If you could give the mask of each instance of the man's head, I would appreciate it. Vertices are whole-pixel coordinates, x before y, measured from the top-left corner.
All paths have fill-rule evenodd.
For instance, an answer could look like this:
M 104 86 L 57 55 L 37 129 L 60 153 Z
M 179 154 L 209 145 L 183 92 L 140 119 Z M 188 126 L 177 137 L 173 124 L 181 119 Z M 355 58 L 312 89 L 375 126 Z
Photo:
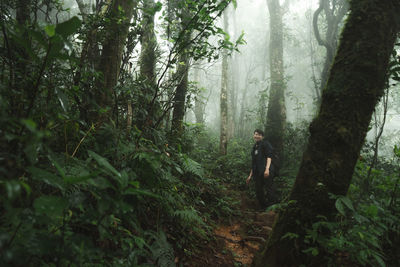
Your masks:
M 260 129 L 256 129 L 254 132 L 253 138 L 256 142 L 261 141 L 264 137 L 264 132 L 261 130 Z

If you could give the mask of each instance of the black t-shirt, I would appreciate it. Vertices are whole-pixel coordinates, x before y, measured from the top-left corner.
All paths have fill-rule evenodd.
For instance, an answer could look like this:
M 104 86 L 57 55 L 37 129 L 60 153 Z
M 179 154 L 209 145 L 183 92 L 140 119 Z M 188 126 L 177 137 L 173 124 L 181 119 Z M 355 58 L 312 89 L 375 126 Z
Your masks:
M 252 160 L 252 168 L 253 176 L 263 176 L 266 166 L 266 161 L 267 157 L 272 159 L 272 148 L 271 144 L 267 141 L 266 140 L 262 140 L 260 141 L 255 143 L 251 152 Z

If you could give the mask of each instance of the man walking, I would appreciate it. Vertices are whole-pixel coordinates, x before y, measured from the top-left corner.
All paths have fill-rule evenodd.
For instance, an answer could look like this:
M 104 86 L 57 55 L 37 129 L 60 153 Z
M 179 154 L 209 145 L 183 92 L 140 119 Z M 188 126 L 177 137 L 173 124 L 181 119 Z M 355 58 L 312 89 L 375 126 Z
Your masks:
M 272 164 L 272 156 L 273 154 L 272 147 L 268 141 L 264 139 L 264 131 L 257 129 L 254 132 L 253 138 L 255 142 L 251 152 L 252 160 L 252 168 L 250 173 L 246 181 L 247 185 L 253 178 L 255 181 L 256 191 L 256 195 L 259 203 L 262 208 L 266 208 L 268 206 L 276 202 L 275 191 L 273 187 L 274 168 L 274 164 Z M 265 196 L 265 188 L 267 192 L 267 196 Z

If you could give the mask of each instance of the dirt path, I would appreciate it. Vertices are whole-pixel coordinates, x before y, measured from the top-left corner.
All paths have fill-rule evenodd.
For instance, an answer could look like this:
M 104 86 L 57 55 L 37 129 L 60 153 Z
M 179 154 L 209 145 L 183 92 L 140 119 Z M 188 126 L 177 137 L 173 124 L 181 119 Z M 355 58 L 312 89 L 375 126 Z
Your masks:
M 209 267 L 214 266 L 250 266 L 255 254 L 261 246 L 267 239 L 272 229 L 272 225 L 276 214 L 272 211 L 264 212 L 260 210 L 255 200 L 249 198 L 247 192 L 242 191 L 232 190 L 231 194 L 238 194 L 241 200 L 239 216 L 235 217 L 230 224 L 220 224 L 214 231 L 216 239 L 215 246 L 211 246 L 203 255 L 199 255 L 198 260 L 190 266 L 205 266 Z
M 226 251 L 229 251 L 233 257 L 235 265 L 233 266 L 250 266 L 254 255 L 265 241 L 267 240 L 268 236 L 272 230 L 272 225 L 276 214 L 272 211 L 267 212 L 257 211 L 257 204 L 248 198 L 246 192 L 241 192 L 241 219 L 230 225 L 222 225 L 214 231 L 217 237 L 224 240 Z

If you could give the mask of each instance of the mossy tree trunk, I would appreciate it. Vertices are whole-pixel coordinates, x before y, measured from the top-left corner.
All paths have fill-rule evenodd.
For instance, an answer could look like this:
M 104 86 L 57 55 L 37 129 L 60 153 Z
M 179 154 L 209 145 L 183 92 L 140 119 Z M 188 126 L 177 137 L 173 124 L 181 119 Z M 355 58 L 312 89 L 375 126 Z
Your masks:
M 306 229 L 310 229 L 313 223 L 319 220 L 317 216 L 321 215 L 331 219 L 336 215 L 335 202 L 329 195 L 346 195 L 360 150 L 364 141 L 375 106 L 384 92 L 389 59 L 393 49 L 395 40 L 399 27 L 398 13 L 400 12 L 400 2 L 396 0 L 360 0 L 351 2 L 351 12 L 342 35 L 340 44 L 330 74 L 326 88 L 323 93 L 321 105 L 318 116 L 310 125 L 310 136 L 294 186 L 288 199 L 289 203 L 288 207 L 278 215 L 273 230 L 266 247 L 253 263 L 254 266 L 298 266 L 302 264 L 306 266 L 327 266 L 320 255 L 314 258 L 302 252 L 308 246 L 304 242 Z M 293 233 L 296 238 L 281 238 L 288 233 Z
M 102 74 L 102 77 L 98 83 L 97 103 L 100 109 L 103 109 L 97 117 L 95 121 L 105 121 L 111 119 L 113 105 L 114 93 L 114 88 L 117 84 L 121 65 L 123 51 L 129 30 L 129 25 L 133 15 L 134 7 L 136 3 L 135 0 L 113 0 L 111 4 L 108 16 L 109 21 L 105 28 L 106 35 L 103 40 L 102 45 L 102 52 L 99 64 L 97 68 Z
M 191 30 L 186 29 L 188 24 L 189 24 L 191 19 L 191 15 L 187 7 L 183 6 L 181 10 L 181 30 L 184 31 L 182 41 L 182 45 L 179 50 L 179 57 L 177 69 L 174 79 L 177 81 L 177 85 L 174 96 L 173 101 L 173 107 L 172 122 L 171 124 L 174 137 L 179 137 L 183 131 L 183 123 L 185 112 L 185 106 L 186 98 L 188 87 L 188 75 L 189 71 L 190 57 L 188 52 L 190 47 L 191 35 Z
M 283 49 L 283 34 L 282 11 L 278 0 L 267 0 L 270 17 L 270 76 L 271 82 L 269 99 L 265 131 L 266 133 L 266 138 L 272 145 L 275 151 L 279 157 L 283 158 L 283 139 L 286 122 L 285 92 L 286 88 L 286 84 L 284 80 Z
M 154 30 L 154 13 L 153 9 L 155 8 L 154 0 L 145 0 L 143 3 L 143 18 L 142 23 L 143 25 L 141 39 L 141 44 L 140 67 L 140 74 L 142 78 L 146 80 L 149 85 L 153 87 L 155 86 L 155 73 L 156 55 L 156 51 L 157 41 Z
M 155 5 L 154 0 L 144 0 L 143 4 L 141 36 L 140 40 L 141 44 L 140 64 L 140 78 L 142 81 L 142 85 L 138 103 L 142 112 L 139 114 L 135 114 L 136 118 L 136 125 L 140 130 L 148 127 L 152 124 L 155 101 L 156 101 L 158 90 L 157 90 L 155 69 L 156 67 L 156 59 L 157 39 L 155 34 L 154 19 L 155 11 L 154 13 Z
M 173 100 L 173 107 L 172 122 L 171 126 L 173 131 L 175 132 L 176 136 L 178 136 L 182 133 L 183 127 L 183 121 L 185 113 L 185 107 L 186 97 L 188 86 L 189 59 L 189 55 L 183 51 L 180 57 L 177 72 L 177 76 L 178 82 Z

